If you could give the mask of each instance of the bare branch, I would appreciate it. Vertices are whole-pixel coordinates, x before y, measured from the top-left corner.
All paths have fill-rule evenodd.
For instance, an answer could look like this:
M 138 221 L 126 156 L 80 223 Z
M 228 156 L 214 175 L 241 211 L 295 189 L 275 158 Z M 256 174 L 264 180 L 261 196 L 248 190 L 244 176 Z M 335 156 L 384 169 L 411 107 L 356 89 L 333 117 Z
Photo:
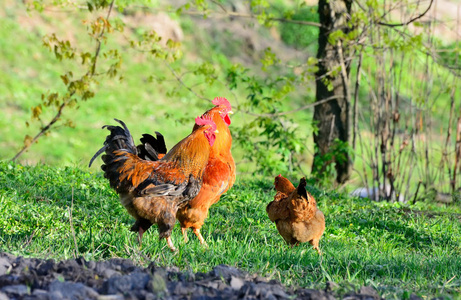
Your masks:
M 94 76 L 96 67 L 97 60 L 99 56 L 100 51 L 102 42 L 101 43 L 101 39 L 104 34 L 106 29 L 106 25 L 105 24 L 99 35 L 97 39 L 97 46 L 95 54 L 95 58 L 93 62 L 93 64 L 90 70 L 89 75 Z M 113 0 L 110 5 L 109 8 L 106 18 L 106 20 L 108 20 L 112 11 L 115 0 Z
M 363 57 L 363 46 L 360 51 L 359 56 L 357 68 L 357 72 L 355 85 L 354 98 L 353 119 L 353 130 L 352 147 L 355 151 L 356 143 L 356 138 L 358 131 L 358 104 L 359 92 L 361 77 L 361 73 Z
M 24 153 L 33 144 L 42 136 L 58 121 L 62 114 L 64 108 L 68 105 L 69 101 L 65 101 L 67 102 L 62 103 L 59 108 L 58 111 L 53 119 L 44 127 L 41 130 L 32 140 L 31 142 L 24 145 L 22 149 L 10 160 L 14 161 Z M 69 95 L 69 99 L 73 96 L 75 92 L 74 92 Z
M 343 98 L 343 96 L 332 96 L 313 103 L 308 104 L 293 110 L 283 112 L 273 113 L 260 114 L 254 113 L 247 111 L 241 111 L 249 115 L 261 117 L 272 117 L 285 115 L 297 112 L 303 110 L 311 108 L 333 100 Z
M 184 87 L 197 97 L 198 98 L 210 102 L 213 100 L 204 97 L 196 93 L 192 88 L 185 84 L 181 77 L 178 75 L 170 65 L 171 64 L 166 63 L 166 65 L 169 69 L 178 82 Z
M 257 15 L 234 12 L 228 11 L 220 12 L 222 13 L 216 12 L 211 12 L 214 14 L 210 14 L 210 12 L 192 11 L 183 11 L 182 14 L 196 16 L 207 16 L 207 18 L 226 18 L 231 17 L 242 18 L 257 19 Z M 305 25 L 319 28 L 323 26 L 320 23 L 307 21 L 287 19 L 283 18 L 270 17 L 266 19 L 269 21 L 274 21 L 284 23 L 289 23 L 294 24 Z
M 25 144 L 21 150 L 10 160 L 15 161 L 27 150 L 41 137 L 50 130 L 55 123 L 59 120 L 64 110 L 69 104 L 72 100 L 72 98 L 75 94 L 75 91 L 73 91 L 67 96 L 67 100 L 60 105 L 56 114 L 50 122 L 44 127 L 40 131 L 32 140 L 30 143 Z M 105 23 L 104 26 L 97 40 L 98 44 L 95 52 L 95 56 L 93 64 L 90 69 L 87 73 L 88 76 L 93 77 L 95 76 L 95 72 L 97 60 L 99 56 L 101 47 L 101 43 L 100 39 L 105 31 L 106 27 Z M 108 19 L 112 10 L 115 0 L 113 0 L 110 5 L 108 12 L 107 17 Z
M 421 18 L 429 11 L 433 4 L 434 0 L 430 0 L 429 6 L 427 8 L 423 13 L 413 18 L 406 22 L 402 23 L 397 23 L 393 24 L 382 22 L 377 22 L 378 26 L 379 25 L 390 27 L 399 27 L 408 25 Z

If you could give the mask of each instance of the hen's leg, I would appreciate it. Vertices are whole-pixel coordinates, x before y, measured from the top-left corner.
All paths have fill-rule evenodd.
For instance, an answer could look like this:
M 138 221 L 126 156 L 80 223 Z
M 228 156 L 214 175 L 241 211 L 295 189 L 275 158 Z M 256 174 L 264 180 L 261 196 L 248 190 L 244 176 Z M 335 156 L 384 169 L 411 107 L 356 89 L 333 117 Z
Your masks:
M 169 237 L 166 237 L 167 244 L 171 251 L 173 251 L 173 252 L 177 250 L 174 246 L 172 240 L 171 241 L 171 236 L 167 236 Z
M 207 244 L 204 239 L 200 232 L 200 229 L 195 229 L 194 227 L 193 231 L 195 235 L 196 235 L 199 240 L 201 244 L 207 246 Z
M 319 240 L 313 240 L 309 241 L 309 242 L 318 253 L 319 255 L 323 255 L 322 254 L 319 248 Z
M 184 241 L 186 243 L 188 242 L 187 229 L 188 228 L 183 227 L 182 226 L 181 231 L 183 235 Z

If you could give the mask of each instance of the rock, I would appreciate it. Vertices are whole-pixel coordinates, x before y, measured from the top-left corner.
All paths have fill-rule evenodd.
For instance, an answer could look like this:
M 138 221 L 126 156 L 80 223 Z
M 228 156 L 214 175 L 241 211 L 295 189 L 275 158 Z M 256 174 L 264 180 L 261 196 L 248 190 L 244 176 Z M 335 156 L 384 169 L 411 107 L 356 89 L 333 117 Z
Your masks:
M 29 292 L 27 287 L 28 286 L 20 284 L 22 285 L 14 285 L 6 286 L 1 289 L 1 292 L 17 297 L 22 297 L 28 294 L 29 294 Z
M 290 298 L 290 294 L 289 296 L 285 291 L 284 287 L 283 286 L 279 284 L 280 285 L 272 286 L 272 293 L 276 296 L 280 298 L 286 299 L 284 298 Z
M 4 257 L 0 257 L 0 276 L 4 275 L 11 271 L 12 267 L 12 266 L 8 258 Z
M 195 281 L 195 275 L 192 271 L 188 270 L 184 272 L 179 275 L 179 280 L 182 281 Z
M 359 290 L 359 294 L 366 296 L 368 296 L 372 299 L 381 299 L 381 298 L 378 293 L 375 289 L 369 286 L 362 286 Z
M 53 260 L 17 257 L 0 252 L 0 266 L 10 266 L 11 271 L 7 274 L 0 275 L 0 300 L 13 299 L 55 300 L 68 299 L 87 299 L 110 300 L 135 299 L 166 299 L 170 300 L 189 299 L 197 300 L 202 299 L 266 299 L 270 300 L 291 299 L 308 299 L 331 300 L 336 299 L 333 295 L 341 290 L 338 285 L 332 282 L 327 282 L 325 290 L 303 289 L 289 290 L 276 280 L 269 280 L 260 276 L 250 275 L 236 268 L 224 265 L 217 266 L 208 273 L 194 273 L 190 271 L 181 272 L 180 268 L 174 267 L 165 268 L 156 266 L 152 263 L 146 268 L 137 267 L 131 260 L 123 259 L 115 259 L 97 262 L 87 261 L 81 257 L 76 259 L 57 262 Z M 379 294 L 371 287 L 362 286 L 357 293 L 351 292 L 343 297 L 347 300 L 373 300 L 380 299 Z M 421 299 L 412 294 L 411 300 Z
M 51 283 L 49 287 L 50 293 L 55 293 L 55 296 L 59 298 L 58 294 L 65 295 L 65 298 L 73 300 L 76 299 L 95 299 L 100 295 L 94 290 L 86 286 L 81 283 L 65 282 L 61 282 L 57 280 Z
M 240 277 L 242 277 L 243 273 L 239 270 L 233 267 L 228 266 L 224 265 L 218 265 L 210 272 L 213 276 L 217 277 L 221 278 L 220 277 L 230 280 L 231 276 Z
M 166 274 L 162 271 L 155 271 L 153 275 L 151 280 L 148 285 L 153 294 L 159 296 L 159 297 L 168 292 L 166 281 Z
M 382 298 L 379 295 L 376 290 L 371 287 L 366 286 L 362 286 L 359 290 L 359 292 L 358 293 L 352 292 L 346 293 L 346 294 L 343 299 L 344 300 L 378 300 Z
M 0 252 L 0 257 L 4 258 L 10 262 L 14 262 L 12 261 L 16 260 L 17 257 L 11 254 L 4 252 Z
M 105 278 L 110 278 L 116 275 L 120 276 L 121 274 L 121 273 L 112 269 L 108 269 L 110 268 L 103 270 L 102 272 L 102 276 Z
M 55 263 L 55 261 L 51 259 L 49 260 L 47 260 L 42 263 L 38 264 L 37 275 L 42 276 L 43 276 L 56 270 Z
M 322 290 L 306 289 L 303 289 L 296 291 L 297 297 L 297 299 L 304 299 L 308 300 L 312 299 L 312 300 L 316 299 L 321 300 L 333 300 L 335 299 L 332 295 L 327 292 Z
M 175 286 L 173 290 L 173 294 L 175 295 L 179 295 L 186 296 L 194 294 L 196 288 L 192 283 L 191 285 L 186 283 L 187 284 L 181 283 L 183 282 L 178 282 Z M 166 292 L 166 290 L 163 291 Z
M 133 273 L 129 275 L 119 276 L 115 276 L 110 278 L 104 283 L 102 288 L 103 294 L 115 294 L 119 293 L 123 294 L 130 291 L 135 290 L 141 290 L 145 288 L 150 278 L 148 274 L 138 273 Z
M 96 267 L 96 263 L 94 261 L 90 261 L 86 263 L 86 267 L 91 270 L 92 270 Z
M 49 298 L 49 292 L 45 290 L 39 289 L 35 289 L 32 293 L 32 298 L 36 300 L 48 300 Z
M 240 278 L 239 277 L 231 276 L 230 285 L 234 290 L 240 290 L 240 288 L 244 285 L 244 281 Z
M 96 299 L 101 300 L 124 300 L 124 297 L 121 295 L 101 295 Z
M 155 300 L 159 298 L 154 295 L 155 294 L 150 293 L 147 293 L 145 296 L 145 300 Z
M 60 300 L 64 299 L 64 298 L 63 294 L 59 291 L 54 291 L 49 294 L 49 299 L 52 300 Z

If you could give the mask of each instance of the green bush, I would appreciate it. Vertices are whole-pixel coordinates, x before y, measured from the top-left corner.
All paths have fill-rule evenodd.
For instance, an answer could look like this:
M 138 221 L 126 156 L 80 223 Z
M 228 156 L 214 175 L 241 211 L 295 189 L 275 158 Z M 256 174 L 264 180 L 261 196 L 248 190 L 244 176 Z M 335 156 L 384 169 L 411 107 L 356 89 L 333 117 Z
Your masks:
M 317 48 L 317 42 L 319 31 L 320 30 L 316 27 L 305 25 L 285 22 L 281 24 L 280 32 L 281 31 L 281 39 L 288 45 L 292 46 L 298 49 L 306 48 L 310 51 L 314 52 Z M 318 22 L 319 20 L 316 6 L 312 6 L 310 7 L 306 7 L 296 10 L 291 17 L 292 20 L 303 21 Z

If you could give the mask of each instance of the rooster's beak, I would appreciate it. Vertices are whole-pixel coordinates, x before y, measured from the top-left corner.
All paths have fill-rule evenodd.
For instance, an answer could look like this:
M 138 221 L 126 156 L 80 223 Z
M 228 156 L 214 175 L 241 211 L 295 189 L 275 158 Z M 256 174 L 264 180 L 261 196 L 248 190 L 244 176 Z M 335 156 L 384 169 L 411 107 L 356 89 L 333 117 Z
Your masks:
M 216 129 L 214 132 L 216 134 L 220 132 Z
M 229 111 L 228 114 L 233 114 L 234 112 L 233 111 Z

